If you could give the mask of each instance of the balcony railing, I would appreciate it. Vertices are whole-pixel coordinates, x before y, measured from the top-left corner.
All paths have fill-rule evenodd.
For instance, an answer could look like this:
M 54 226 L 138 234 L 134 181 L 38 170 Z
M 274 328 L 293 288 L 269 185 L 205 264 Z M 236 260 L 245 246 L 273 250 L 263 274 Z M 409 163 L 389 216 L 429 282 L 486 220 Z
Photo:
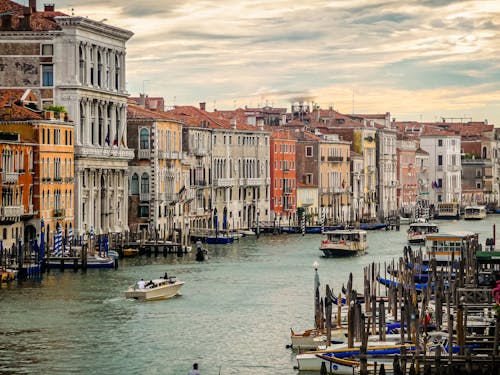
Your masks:
M 56 217 L 60 217 L 64 216 L 65 210 L 63 209 L 54 209 L 53 212 L 53 216 Z
M 245 178 L 240 180 L 242 180 L 242 185 L 247 186 L 259 186 L 263 185 L 265 180 L 262 178 Z
M 17 184 L 19 179 L 19 175 L 18 172 L 2 172 L 2 183 L 7 184 Z
M 193 152 L 195 156 L 204 156 L 208 155 L 208 150 L 205 148 L 195 148 Z
M 172 202 L 180 200 L 179 199 L 179 194 L 173 193 L 164 193 L 164 200 L 168 202 Z
M 24 212 L 24 207 L 22 206 L 4 206 L 2 207 L 1 208 L 1 216 L 4 218 L 16 218 L 22 216 Z
M 305 206 L 310 206 L 314 204 L 314 198 L 310 197 L 306 197 L 302 199 L 302 205 Z
M 214 187 L 230 187 L 234 185 L 235 184 L 235 180 L 231 178 L 217 178 L 219 179 L 214 179 Z
M 149 192 L 147 193 L 140 193 L 140 201 L 150 201 L 150 194 Z
M 142 149 L 138 150 L 138 158 L 141 159 L 150 159 L 151 157 L 151 151 L 148 149 Z

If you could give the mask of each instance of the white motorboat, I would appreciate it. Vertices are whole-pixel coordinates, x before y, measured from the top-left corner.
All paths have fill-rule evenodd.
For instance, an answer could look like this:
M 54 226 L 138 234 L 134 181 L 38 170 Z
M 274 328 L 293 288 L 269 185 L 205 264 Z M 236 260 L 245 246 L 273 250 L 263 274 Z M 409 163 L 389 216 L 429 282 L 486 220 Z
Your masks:
M 352 229 L 346 230 L 337 230 L 324 232 L 327 238 L 321 241 L 320 249 L 326 257 L 347 256 L 361 254 L 365 252 L 368 247 L 367 242 L 367 234 L 366 230 Z
M 439 231 L 438 225 L 433 223 L 428 222 L 424 219 L 419 219 L 417 222 L 411 223 L 408 229 L 407 234 L 407 239 L 409 243 L 425 243 L 425 239 L 428 234 L 438 233 Z
M 184 282 L 176 280 L 175 276 L 174 277 L 164 278 L 150 280 L 149 283 L 139 282 L 129 287 L 125 293 L 125 297 L 140 300 L 148 301 L 153 300 L 168 299 L 180 294 L 180 290 Z
M 300 333 L 297 333 L 292 330 L 291 333 L 291 348 L 299 350 L 314 350 L 321 346 L 327 345 L 327 338 L 325 329 L 310 329 Z M 347 342 L 346 333 L 347 335 L 347 328 L 331 328 L 331 344 L 338 344 Z

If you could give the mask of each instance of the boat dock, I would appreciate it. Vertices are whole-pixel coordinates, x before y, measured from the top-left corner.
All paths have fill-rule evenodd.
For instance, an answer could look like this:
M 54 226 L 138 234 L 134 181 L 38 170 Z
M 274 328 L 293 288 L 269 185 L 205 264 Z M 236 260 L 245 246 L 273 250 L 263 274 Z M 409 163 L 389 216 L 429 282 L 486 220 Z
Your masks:
M 440 267 L 434 259 L 427 259 L 421 250 L 415 251 L 409 246 L 405 246 L 402 256 L 388 264 L 373 263 L 363 269 L 362 291 L 354 290 L 352 272 L 343 291 L 345 295 L 345 304 L 341 306 L 341 294 L 337 300 L 334 292 L 327 284 L 324 297 L 320 297 L 318 270 L 315 277 L 315 323 L 314 328 L 327 335 L 326 342 L 330 342 L 329 334 L 334 327 L 347 328 L 347 348 L 358 348 L 359 355 L 349 361 L 349 365 L 356 367 L 356 374 L 379 374 L 392 373 L 397 375 L 412 374 L 500 374 L 500 253 L 491 246 L 484 249 L 476 237 L 471 237 L 464 245 L 460 260 L 451 259 L 448 265 Z M 386 338 L 388 321 L 399 326 L 398 354 L 387 358 L 371 357 L 367 349 L 373 342 L 373 337 L 378 335 L 379 344 L 387 343 Z M 323 361 L 321 374 L 334 374 L 328 368 Z M 418 280 L 427 272 L 427 280 L 424 284 Z M 414 345 L 415 350 L 408 350 L 405 345 Z M 335 300 L 338 306 L 332 306 Z M 381 363 L 385 364 L 382 370 Z

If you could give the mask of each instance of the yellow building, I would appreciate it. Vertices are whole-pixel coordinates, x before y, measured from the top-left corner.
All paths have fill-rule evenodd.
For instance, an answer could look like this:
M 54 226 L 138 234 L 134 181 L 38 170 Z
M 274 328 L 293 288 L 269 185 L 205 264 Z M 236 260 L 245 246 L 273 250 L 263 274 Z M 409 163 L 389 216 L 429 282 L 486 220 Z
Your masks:
M 319 143 L 319 152 L 320 156 L 319 167 L 320 178 L 319 179 L 320 211 L 319 216 L 325 218 L 327 224 L 342 224 L 351 221 L 350 195 L 351 189 L 350 166 L 350 142 L 341 140 L 339 136 L 334 134 L 323 135 Z
M 21 143 L 33 143 L 33 156 L 29 156 L 29 169 L 33 176 L 32 202 L 33 210 L 33 218 L 25 223 L 25 239 L 30 239 L 40 233 L 40 220 L 44 220 L 45 224 L 46 242 L 52 245 L 54 234 L 60 224 L 64 236 L 66 237 L 70 228 L 74 226 L 74 148 L 73 137 L 74 128 L 73 123 L 67 121 L 66 113 L 56 113 L 49 111 L 33 111 L 28 105 L 37 101 L 31 93 L 18 90 L 1 90 L 0 95 L 4 100 L 0 102 L 0 108 L 3 114 L 2 131 L 19 133 Z
M 127 111 L 127 130 L 129 147 L 136 150 L 136 156 L 129 164 L 129 225 L 131 231 L 156 230 L 160 238 L 170 238 L 174 232 L 183 227 L 183 208 L 187 197 L 182 188 L 185 184 L 186 173 L 189 177 L 189 168 L 183 171 L 181 162 L 182 158 L 182 123 L 167 116 L 163 113 L 148 110 L 134 104 L 129 104 Z

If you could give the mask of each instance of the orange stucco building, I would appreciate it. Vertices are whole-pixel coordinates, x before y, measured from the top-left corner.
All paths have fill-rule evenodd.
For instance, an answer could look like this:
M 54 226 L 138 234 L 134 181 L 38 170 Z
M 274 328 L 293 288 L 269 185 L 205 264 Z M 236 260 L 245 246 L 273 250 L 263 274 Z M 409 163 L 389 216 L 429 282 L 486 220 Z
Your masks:
M 296 148 L 297 140 L 292 132 L 284 130 L 278 130 L 271 133 L 270 142 L 270 171 L 271 183 L 270 204 L 271 214 L 270 218 L 273 220 L 296 220 L 297 211 L 297 205 L 296 164 Z

